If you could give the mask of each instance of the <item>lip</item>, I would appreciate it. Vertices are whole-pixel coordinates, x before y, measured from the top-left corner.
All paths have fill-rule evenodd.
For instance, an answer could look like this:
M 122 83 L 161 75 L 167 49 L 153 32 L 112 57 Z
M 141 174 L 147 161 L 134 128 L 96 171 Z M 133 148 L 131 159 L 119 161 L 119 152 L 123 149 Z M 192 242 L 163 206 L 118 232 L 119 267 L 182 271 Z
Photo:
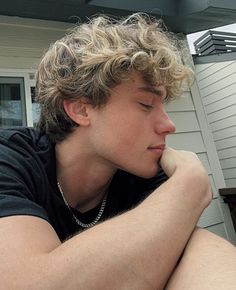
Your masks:
M 164 145 L 166 144 L 162 144 L 160 145 L 156 145 L 150 146 L 149 145 L 148 150 L 158 155 L 159 156 L 161 156 L 166 146 Z
M 165 149 L 166 145 L 164 144 L 159 144 L 161 145 L 157 145 L 149 146 L 148 149 L 153 150 L 162 150 L 163 151 Z

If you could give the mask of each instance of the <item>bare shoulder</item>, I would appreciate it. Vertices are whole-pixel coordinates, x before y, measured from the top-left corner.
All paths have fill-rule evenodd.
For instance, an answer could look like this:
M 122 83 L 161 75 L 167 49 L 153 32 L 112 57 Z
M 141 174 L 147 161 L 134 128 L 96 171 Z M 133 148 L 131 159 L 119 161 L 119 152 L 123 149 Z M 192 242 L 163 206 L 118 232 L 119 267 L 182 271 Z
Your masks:
M 26 252 L 32 251 L 33 252 L 40 252 L 45 253 L 52 250 L 60 245 L 60 241 L 55 231 L 51 225 L 44 219 L 32 216 L 20 216 L 13 216 L 2 218 L 0 220 L 0 253 L 2 256 L 2 252 L 8 250 L 4 247 L 6 244 L 9 250 L 11 246 L 14 251 L 20 250 L 21 252 L 25 251 Z
M 60 245 L 61 243 L 56 233 L 52 227 L 47 221 L 37 217 L 31 216 L 11 216 L 11 217 L 0 218 L 0 270 L 1 284 L 0 289 L 4 285 L 4 289 L 15 289 L 14 287 L 12 278 L 14 277 L 15 281 L 14 283 L 18 283 L 17 285 L 21 283 L 18 279 L 21 277 L 26 277 L 24 273 L 28 273 L 32 270 L 37 268 L 40 264 L 43 265 L 42 261 L 44 260 L 47 255 L 46 254 L 50 252 Z

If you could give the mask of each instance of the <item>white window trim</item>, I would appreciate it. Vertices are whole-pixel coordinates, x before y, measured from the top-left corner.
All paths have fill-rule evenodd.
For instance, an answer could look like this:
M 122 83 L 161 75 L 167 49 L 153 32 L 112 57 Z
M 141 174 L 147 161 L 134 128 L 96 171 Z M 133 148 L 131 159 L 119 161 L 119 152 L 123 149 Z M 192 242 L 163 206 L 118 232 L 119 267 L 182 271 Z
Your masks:
M 31 86 L 35 86 L 35 80 L 30 79 L 30 74 L 34 74 L 35 72 L 34 70 L 14 69 L 0 69 L 0 77 L 22 77 L 24 80 L 25 101 L 26 111 L 26 125 L 32 127 L 33 125 L 32 107 L 31 94 L 31 89 L 30 91 Z

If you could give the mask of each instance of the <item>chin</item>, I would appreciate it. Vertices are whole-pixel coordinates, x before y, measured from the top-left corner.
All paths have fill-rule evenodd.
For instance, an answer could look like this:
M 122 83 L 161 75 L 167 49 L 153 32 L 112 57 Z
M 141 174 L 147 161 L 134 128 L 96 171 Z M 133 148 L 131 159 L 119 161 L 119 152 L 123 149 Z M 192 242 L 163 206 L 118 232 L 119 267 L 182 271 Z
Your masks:
M 153 163 L 150 165 L 146 164 L 145 167 L 134 166 L 130 167 L 122 167 L 120 166 L 116 168 L 122 170 L 139 177 L 147 179 L 151 178 L 155 176 L 157 176 L 156 175 L 160 168 L 158 163 L 153 164 Z
M 151 170 L 150 171 L 150 167 L 149 169 L 144 171 L 145 170 L 136 173 L 135 175 L 139 176 L 139 177 L 148 179 L 153 177 L 156 176 L 156 175 L 159 170 L 159 166 L 154 166 L 156 167 Z

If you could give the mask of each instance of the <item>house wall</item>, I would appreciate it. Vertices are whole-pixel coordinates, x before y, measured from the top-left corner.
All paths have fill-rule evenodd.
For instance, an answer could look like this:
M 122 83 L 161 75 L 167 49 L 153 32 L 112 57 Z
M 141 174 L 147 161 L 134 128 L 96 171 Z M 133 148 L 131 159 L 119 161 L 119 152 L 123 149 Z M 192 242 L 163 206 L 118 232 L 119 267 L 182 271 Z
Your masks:
M 206 117 L 197 85 L 196 81 L 190 91 L 185 93 L 183 97 L 168 104 L 166 108 L 169 115 L 176 124 L 176 133 L 168 137 L 167 144 L 172 148 L 192 151 L 196 153 L 206 169 L 211 183 L 213 195 L 213 199 L 210 205 L 203 213 L 199 220 L 198 225 L 207 229 L 231 241 L 236 245 L 236 237 L 228 207 L 219 196 L 218 189 L 225 187 L 224 179 L 217 154 L 212 135 L 207 124 Z
M 202 100 L 207 117 L 213 136 L 219 158 L 225 181 L 227 187 L 236 187 L 236 60 L 226 61 L 211 63 L 199 64 L 195 65 L 198 84 Z
M 185 95 L 182 99 L 174 101 L 166 106 L 168 112 L 170 116 L 176 124 L 177 128 L 176 133 L 168 138 L 168 145 L 174 148 L 179 149 L 190 150 L 196 152 L 207 169 L 212 186 L 214 198 L 211 204 L 204 212 L 199 221 L 199 226 L 204 227 L 222 236 L 235 243 L 236 239 L 228 211 L 224 209 L 225 205 L 221 201 L 218 194 L 218 188 L 224 187 L 224 181 L 220 166 L 217 162 L 218 158 L 216 152 L 213 141 L 211 142 L 209 129 L 205 124 L 205 118 L 198 90 L 195 84 L 191 91 L 185 93 Z M 41 56 L 50 43 L 61 37 L 69 26 L 69 24 L 46 21 L 40 21 L 36 20 L 2 16 L 0 19 L 0 75 L 7 75 L 11 76 L 23 74 L 25 82 L 26 99 L 28 100 L 28 108 L 31 108 L 30 103 L 30 93 L 29 86 L 34 85 L 33 73 Z
M 37 20 L 15 17 L 9 17 L 0 15 L 0 20 L 0 68 L 29 69 L 35 69 L 41 57 L 50 44 L 64 35 L 66 30 L 71 26 L 71 24 L 58 22 Z

